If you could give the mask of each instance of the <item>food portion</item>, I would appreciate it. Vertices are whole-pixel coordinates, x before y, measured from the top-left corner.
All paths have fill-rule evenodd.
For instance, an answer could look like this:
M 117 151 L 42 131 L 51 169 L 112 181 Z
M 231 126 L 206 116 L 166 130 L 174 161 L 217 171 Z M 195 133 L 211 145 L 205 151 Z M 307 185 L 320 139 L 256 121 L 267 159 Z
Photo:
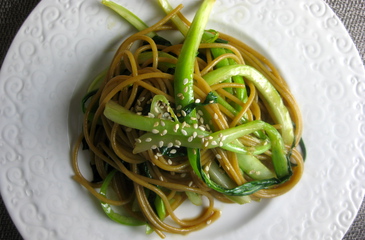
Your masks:
M 150 27 L 127 9 L 113 2 L 104 0 L 103 4 L 114 10 L 133 25 L 137 30 L 125 39 L 116 52 L 109 68 L 101 73 L 90 85 L 82 102 L 84 115 L 83 130 L 74 148 L 72 162 L 75 173 L 74 179 L 100 200 L 102 208 L 109 218 L 122 224 L 134 226 L 146 225 L 146 233 L 155 232 L 163 238 L 165 233 L 186 234 L 212 224 L 222 213 L 213 206 L 215 201 L 237 204 L 237 208 L 248 207 L 239 205 L 266 198 L 278 197 L 292 189 L 300 179 L 303 171 L 301 140 L 302 125 L 300 112 L 287 84 L 273 64 L 260 54 L 241 41 L 218 31 L 205 29 L 214 0 L 203 0 L 191 23 L 181 14 L 182 4 L 173 9 L 167 0 L 159 0 L 160 5 L 167 15 Z M 90 153 L 90 164 L 94 178 L 89 180 L 80 172 L 78 152 L 82 149 Z M 191 219 L 181 219 L 174 211 L 185 201 L 202 208 Z M 178 31 L 184 36 L 184 41 L 174 45 L 165 37 Z

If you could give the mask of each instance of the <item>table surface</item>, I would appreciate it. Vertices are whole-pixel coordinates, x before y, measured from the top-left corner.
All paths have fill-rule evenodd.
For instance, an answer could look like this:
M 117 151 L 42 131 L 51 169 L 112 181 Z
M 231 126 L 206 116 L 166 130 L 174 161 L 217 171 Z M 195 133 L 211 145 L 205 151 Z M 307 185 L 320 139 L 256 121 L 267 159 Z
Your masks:
M 7 51 L 11 43 L 19 28 L 33 9 L 40 1 L 38 0 L 0 0 L 0 27 L 1 31 L 0 44 L 0 64 L 2 65 L 4 59 Z M 342 21 L 347 29 L 355 44 L 365 66 L 365 0 L 350 1 L 340 0 L 324 0 L 333 10 Z M 8 214 L 1 197 L 0 198 L 0 240 L 6 240 L 10 239 L 15 240 L 22 239 Z M 364 200 L 353 223 L 343 239 L 344 240 L 361 240 L 365 239 L 365 200 Z

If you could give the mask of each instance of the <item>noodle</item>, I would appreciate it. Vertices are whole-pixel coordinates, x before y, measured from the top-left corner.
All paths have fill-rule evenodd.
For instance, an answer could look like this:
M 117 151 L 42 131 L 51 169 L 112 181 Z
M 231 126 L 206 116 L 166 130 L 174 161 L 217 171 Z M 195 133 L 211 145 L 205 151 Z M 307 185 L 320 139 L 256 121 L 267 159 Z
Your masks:
M 261 188 L 251 193 L 233 197 L 210 187 L 207 182 L 197 175 L 185 151 L 188 147 L 181 146 L 179 138 L 169 137 L 166 129 L 157 130 L 157 126 L 176 121 L 171 111 L 175 112 L 177 118 L 185 117 L 186 113 L 176 103 L 175 95 L 180 96 L 174 89 L 174 76 L 171 66 L 176 66 L 183 44 L 168 46 L 157 43 L 148 33 L 169 32 L 177 31 L 168 22 L 174 15 L 182 18 L 187 27 L 191 24 L 179 13 L 181 5 L 156 24 L 130 36 L 122 43 L 115 54 L 108 70 L 94 95 L 88 100 L 83 122 L 83 132 L 76 142 L 72 156 L 72 164 L 75 174 L 74 179 L 105 204 L 124 207 L 127 213 L 146 223 L 161 237 L 166 233 L 186 234 L 203 228 L 215 221 L 220 215 L 220 211 L 214 207 L 214 200 L 230 203 L 244 199 L 272 198 L 286 193 L 296 185 L 301 177 L 304 165 L 300 151 L 296 149 L 302 134 L 302 122 L 299 108 L 287 85 L 273 64 L 260 54 L 242 42 L 220 32 L 219 37 L 229 43 L 201 43 L 194 65 L 193 89 L 196 104 L 196 117 L 191 125 L 185 122 L 176 126 L 185 135 L 184 126 L 196 129 L 186 142 L 192 142 L 201 137 L 200 162 L 202 171 L 214 178 L 213 169 L 217 166 L 223 177 L 227 179 L 225 188 L 230 189 L 257 180 L 265 179 L 264 174 L 275 178 L 274 153 L 270 146 L 277 144 L 267 137 L 265 131 L 257 130 L 239 137 L 224 146 L 224 136 L 219 136 L 220 142 L 208 142 L 215 132 L 232 129 L 254 121 L 264 121 L 280 131 L 282 127 L 273 116 L 273 112 L 255 84 L 249 79 L 243 78 L 243 82 L 231 80 L 210 84 L 205 80 L 205 76 L 218 69 L 221 62 L 226 60 L 237 65 L 250 65 L 260 72 L 280 94 L 293 122 L 295 141 L 290 145 L 285 146 L 286 154 L 290 154 L 292 171 L 290 179 L 268 187 Z M 113 121 L 103 114 L 106 107 L 111 100 L 136 115 L 143 116 L 147 119 L 156 119 L 155 127 L 152 131 L 160 140 L 146 150 L 136 151 L 136 143 L 141 142 L 148 144 L 152 141 L 145 130 L 123 125 Z M 91 164 L 95 166 L 98 181 L 86 180 L 79 168 L 79 152 L 83 144 L 91 154 Z M 173 211 L 189 199 L 195 204 L 202 197 L 208 201 L 201 205 L 201 212 L 188 219 L 180 219 Z M 117 196 L 116 200 L 111 199 L 95 190 L 101 187 L 112 169 L 117 172 L 108 188 L 113 189 Z M 245 171 L 241 161 L 253 156 L 266 172 L 253 170 Z M 166 212 L 162 218 L 153 202 L 160 200 Z M 214 57 L 210 49 L 222 49 L 228 53 Z M 215 102 L 203 103 L 211 93 L 219 97 Z M 162 100 L 157 105 L 153 105 L 157 96 Z M 198 130 L 205 134 L 213 133 L 210 135 L 199 136 Z M 242 97 L 241 92 L 246 92 L 247 97 Z M 208 144 L 217 145 L 214 149 Z

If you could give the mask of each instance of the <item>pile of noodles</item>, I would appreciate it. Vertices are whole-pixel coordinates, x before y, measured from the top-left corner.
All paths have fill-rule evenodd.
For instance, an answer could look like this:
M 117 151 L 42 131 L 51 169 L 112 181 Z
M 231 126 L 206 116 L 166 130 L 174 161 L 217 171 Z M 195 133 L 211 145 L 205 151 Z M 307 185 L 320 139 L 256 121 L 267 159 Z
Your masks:
M 169 158 L 161 154 L 158 147 L 137 154 L 133 153 L 135 142 L 144 132 L 119 125 L 107 119 L 103 114 L 104 107 L 109 100 L 113 100 L 133 112 L 148 116 L 146 111 L 154 95 L 164 95 L 174 109 L 174 76 L 161 70 L 159 66 L 161 62 L 176 64 L 182 44 L 167 46 L 158 45 L 146 34 L 150 32 L 177 31 L 168 21 L 172 16 L 178 12 L 179 7 L 149 29 L 134 34 L 126 39 L 118 49 L 103 81 L 97 91 L 90 100 L 84 115 L 83 131 L 74 148 L 72 160 L 76 180 L 100 200 L 114 206 L 122 206 L 128 214 L 149 224 L 160 236 L 165 237 L 163 232 L 184 234 L 201 229 L 210 224 L 220 216 L 220 211 L 214 208 L 214 200 L 230 203 L 231 201 L 223 195 L 209 188 L 194 174 L 186 156 Z M 211 125 L 217 130 L 227 129 L 239 125 L 243 115 L 250 121 L 259 120 L 271 123 L 280 131 L 280 125 L 276 125 L 254 85 L 247 80 L 245 85 L 236 83 L 221 83 L 209 86 L 201 76 L 214 69 L 216 63 L 225 58 L 234 59 L 237 63 L 250 65 L 262 73 L 278 91 L 290 113 L 295 129 L 295 147 L 301 138 L 302 126 L 300 111 L 287 85 L 273 64 L 260 54 L 242 42 L 230 36 L 220 33 L 219 37 L 230 43 L 204 43 L 200 45 L 199 52 L 204 55 L 205 59 L 197 57 L 195 62 L 194 83 L 194 91 L 195 99 L 204 100 L 209 92 L 215 91 L 227 101 L 240 105 L 242 109 L 236 116 L 217 102 L 203 107 L 212 117 Z M 240 170 L 235 154 L 219 148 L 201 150 L 201 158 L 203 169 L 215 160 L 236 184 L 240 185 L 251 180 Z M 301 177 L 303 169 L 303 161 L 300 152 L 294 147 L 292 151 L 293 174 L 289 181 L 271 188 L 260 190 L 251 195 L 252 199 L 271 198 L 284 194 L 295 186 Z M 194 217 L 189 219 L 180 219 L 173 211 L 187 199 L 185 192 L 192 192 L 203 195 L 208 201 Z M 78 163 L 78 152 L 83 145 L 87 145 L 92 158 L 89 160 L 100 178 L 97 182 L 88 180 L 81 174 Z M 161 221 L 148 199 L 146 188 L 154 192 L 164 201 L 169 221 Z M 111 186 L 117 197 L 109 199 L 97 191 L 112 168 L 118 171 L 113 179 Z M 248 97 L 245 103 L 224 88 L 247 88 Z M 265 165 L 272 169 L 271 152 L 267 151 L 257 156 Z M 248 135 L 240 139 L 247 146 L 254 146 L 261 143 L 255 136 Z M 231 53 L 222 55 L 217 59 L 213 59 L 210 48 L 220 48 L 229 49 Z M 140 175 L 139 165 L 143 163 L 149 168 L 150 177 Z M 209 126 L 197 112 L 199 127 L 209 130 Z M 139 55 L 147 51 L 152 51 L 152 57 L 141 62 Z M 176 59 L 158 56 L 158 50 L 176 56 Z M 286 146 L 288 152 L 293 146 Z M 138 211 L 134 206 L 138 203 Z

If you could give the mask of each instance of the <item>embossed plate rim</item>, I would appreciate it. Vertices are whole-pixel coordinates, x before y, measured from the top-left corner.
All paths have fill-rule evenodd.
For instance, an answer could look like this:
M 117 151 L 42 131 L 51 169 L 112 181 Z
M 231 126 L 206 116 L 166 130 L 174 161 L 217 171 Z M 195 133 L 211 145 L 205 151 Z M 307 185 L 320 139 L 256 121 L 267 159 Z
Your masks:
M 117 32 L 130 31 L 107 11 L 95 6 L 97 1 L 88 1 L 44 0 L 39 4 L 26 21 L 14 41 L 4 62 L 0 75 L 0 99 L 2 103 L 0 114 L 6 120 L 0 123 L 0 150 L 7 154 L 0 155 L 1 173 L 1 193 L 12 218 L 22 235 L 30 239 L 69 238 L 111 239 L 131 234 L 137 239 L 147 239 L 142 231 L 118 226 L 102 216 L 89 196 L 70 179 L 71 169 L 67 161 L 59 161 L 70 156 L 60 149 L 69 149 L 78 128 L 78 102 L 81 94 L 84 76 L 91 77 L 105 66 L 116 44 Z M 225 214 L 217 225 L 186 237 L 169 236 L 174 239 L 194 239 L 198 237 L 205 239 L 209 234 L 211 239 L 227 238 L 232 239 L 249 234 L 254 239 L 279 239 L 285 236 L 292 239 L 341 238 L 353 220 L 364 196 L 365 187 L 359 176 L 364 173 L 364 153 L 359 148 L 365 144 L 356 138 L 363 133 L 364 102 L 362 97 L 365 73 L 358 54 L 344 27 L 325 3 L 318 0 L 309 1 L 273 1 L 251 0 L 244 3 L 240 1 L 225 1 L 217 4 L 215 12 L 220 16 L 221 20 L 212 20 L 210 24 L 236 36 L 245 37 L 260 50 L 276 61 L 292 88 L 294 93 L 303 109 L 306 122 L 314 123 L 313 117 L 330 125 L 320 113 L 308 115 L 308 107 L 316 97 L 307 92 L 301 93 L 302 86 L 293 84 L 293 75 L 300 73 L 299 79 L 306 79 L 308 67 L 312 72 L 309 76 L 318 77 L 318 81 L 308 80 L 316 88 L 322 87 L 329 89 L 327 95 L 336 103 L 340 101 L 335 97 L 345 95 L 348 101 L 343 101 L 355 116 L 356 131 L 328 111 L 333 110 L 333 104 L 320 97 L 330 119 L 336 119 L 336 123 L 342 130 L 336 135 L 355 136 L 357 141 L 349 142 L 356 156 L 351 159 L 358 169 L 350 168 L 351 172 L 344 182 L 334 181 L 339 186 L 330 193 L 320 192 L 335 183 L 325 182 L 311 189 L 313 182 L 311 177 L 323 178 L 333 172 L 340 177 L 348 173 L 328 163 L 333 171 L 317 168 L 309 161 L 302 181 L 291 193 L 279 198 L 257 204 L 241 212 L 252 217 L 239 219 L 246 222 L 242 228 L 235 227 L 226 233 L 218 231 L 229 228 L 236 208 L 221 206 L 226 213 L 232 213 L 232 218 Z M 337 83 L 336 72 L 348 81 L 343 91 L 322 78 L 329 77 Z M 143 12 L 146 1 L 133 2 L 124 0 L 117 0 L 126 2 L 138 12 Z M 91 53 L 87 50 L 98 45 L 93 38 L 102 41 L 107 40 L 109 46 L 103 46 Z M 325 146 L 328 151 L 338 149 L 339 157 L 344 149 L 335 142 Z M 335 63 L 347 69 L 339 69 L 334 73 L 327 69 Z M 307 130 L 304 136 L 311 141 L 323 135 L 313 135 Z M 305 129 L 319 130 L 321 126 L 307 124 Z M 312 205 L 304 200 L 319 195 Z M 63 79 L 67 76 L 77 79 L 73 84 Z M 293 53 L 280 46 L 279 40 L 283 41 Z M 311 143 L 314 152 L 323 158 L 322 153 Z M 154 21 L 153 16 L 141 14 L 148 21 Z M 323 126 L 333 138 L 332 127 Z M 255 22 L 249 21 L 248 15 L 255 14 Z M 302 205 L 296 213 L 298 205 L 293 205 L 294 200 Z M 74 203 L 73 198 L 82 199 L 82 203 Z M 256 226 L 269 225 L 264 231 Z M 42 103 L 46 103 L 41 111 L 36 111 Z M 48 69 L 45 73 L 39 66 L 44 66 Z M 339 204 L 333 201 L 337 194 Z M 287 201 L 289 206 L 284 206 L 282 201 Z M 272 209 L 282 209 L 279 214 Z M 100 55 L 105 62 L 98 62 Z M 237 33 L 243 23 L 244 29 Z M 317 39 L 323 45 L 316 45 Z M 306 69 L 301 64 L 309 64 Z M 353 99 L 358 105 L 351 104 Z M 46 92 L 48 86 L 51 93 Z M 69 113 L 70 118 L 64 118 Z

